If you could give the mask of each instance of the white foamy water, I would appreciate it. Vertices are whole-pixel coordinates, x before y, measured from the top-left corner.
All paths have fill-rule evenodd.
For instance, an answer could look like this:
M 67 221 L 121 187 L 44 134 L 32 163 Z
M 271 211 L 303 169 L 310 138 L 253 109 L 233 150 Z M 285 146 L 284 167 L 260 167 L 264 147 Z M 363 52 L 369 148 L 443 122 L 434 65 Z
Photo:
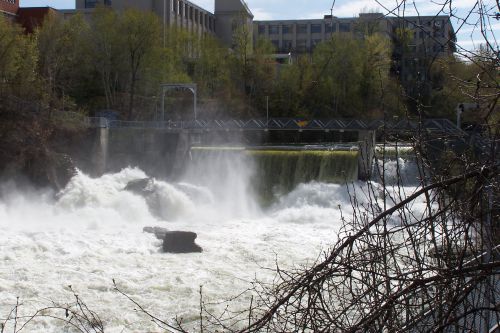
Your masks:
M 334 242 L 341 223 L 340 206 L 345 217 L 352 214 L 347 187 L 343 185 L 316 183 L 302 184 L 265 211 L 259 209 L 248 189 L 248 174 L 242 179 L 236 174 L 220 174 L 200 182 L 186 180 L 180 183 L 170 183 L 154 180 L 154 194 L 148 199 L 124 190 L 127 182 L 148 177 L 141 170 L 130 168 L 94 179 L 82 173 L 75 176 L 63 191 L 55 196 L 50 192 L 20 191 L 8 186 L 2 186 L 0 203 L 0 318 L 5 318 L 16 303 L 16 296 L 23 302 L 20 315 L 29 315 L 53 302 L 60 304 L 72 302 L 74 297 L 67 286 L 72 287 L 93 311 L 99 314 L 105 325 L 105 332 L 142 332 L 154 330 L 155 326 L 145 317 L 134 311 L 134 305 L 113 290 L 112 278 L 120 288 L 151 312 L 168 321 L 176 316 L 194 324 L 199 313 L 199 287 L 203 286 L 205 302 L 218 302 L 231 298 L 249 288 L 254 277 L 267 282 L 274 277 L 272 271 L 265 268 L 274 268 L 276 261 L 287 268 L 311 263 Z M 195 231 L 198 235 L 197 243 L 205 250 L 200 254 L 167 254 L 161 252 L 161 242 L 152 235 L 141 232 L 144 226 L 160 226 L 172 230 Z M 62 323 L 43 318 L 30 324 L 24 332 L 62 332 Z M 233 308 L 246 308 L 248 299 L 242 298 L 232 303 Z M 364 184 L 359 183 L 354 186 L 362 203 Z M 153 213 L 148 204 L 158 206 Z M 211 177 L 201 171 L 200 177 Z
M 314 183 L 300 186 L 267 212 L 256 210 L 249 212 L 247 208 L 256 206 L 251 197 L 238 196 L 236 205 L 229 210 L 230 200 L 221 201 L 209 189 L 188 183 L 172 184 L 156 181 L 156 200 L 162 201 L 168 220 L 161 220 L 150 213 L 146 199 L 123 189 L 129 181 L 146 177 L 142 170 L 130 169 L 93 179 L 80 172 L 54 200 L 52 193 L 39 192 L 26 194 L 4 185 L 0 205 L 0 317 L 7 316 L 19 296 L 24 305 L 20 309 L 21 313 L 27 315 L 52 302 L 64 303 L 73 301 L 69 284 L 87 304 L 103 318 L 107 332 L 125 332 L 144 331 L 155 328 L 146 318 L 134 312 L 134 306 L 113 290 L 112 279 L 127 293 L 148 309 L 165 319 L 181 316 L 188 320 L 194 320 L 199 312 L 199 286 L 203 285 L 205 301 L 221 301 L 232 297 L 247 289 L 254 278 L 269 280 L 274 276 L 265 267 L 274 267 L 276 258 L 284 266 L 300 265 L 312 261 L 334 240 L 340 224 L 338 205 L 347 206 L 348 198 L 343 186 Z M 141 232 L 144 226 L 160 226 L 173 230 L 193 231 L 198 233 L 197 243 L 205 249 L 202 254 L 165 254 L 160 251 L 161 242 L 152 235 Z M 57 332 L 61 330 L 60 323 L 38 320 L 24 330 L 35 332 Z M 238 205 L 243 205 L 245 214 L 230 214 L 238 211 Z M 247 306 L 237 301 L 235 306 Z

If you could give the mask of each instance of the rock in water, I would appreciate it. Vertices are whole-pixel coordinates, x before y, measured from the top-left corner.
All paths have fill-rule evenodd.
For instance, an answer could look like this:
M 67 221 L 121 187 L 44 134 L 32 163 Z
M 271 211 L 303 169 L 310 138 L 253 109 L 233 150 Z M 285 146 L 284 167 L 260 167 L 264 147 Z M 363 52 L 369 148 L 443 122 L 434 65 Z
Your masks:
M 195 243 L 196 237 L 197 239 L 197 234 L 193 232 L 175 231 L 171 231 L 166 233 L 163 242 L 163 248 L 164 252 L 171 253 L 199 253 L 204 251 L 200 246 Z
M 154 190 L 154 182 L 152 178 L 143 178 L 145 179 L 140 179 L 134 180 L 129 182 L 124 189 L 124 190 L 129 191 L 136 194 L 142 195 L 146 195 L 151 194 Z
M 142 232 L 154 234 L 155 235 L 157 239 L 163 240 L 165 238 L 165 234 L 169 232 L 168 231 L 166 228 L 155 226 L 157 227 L 144 227 Z

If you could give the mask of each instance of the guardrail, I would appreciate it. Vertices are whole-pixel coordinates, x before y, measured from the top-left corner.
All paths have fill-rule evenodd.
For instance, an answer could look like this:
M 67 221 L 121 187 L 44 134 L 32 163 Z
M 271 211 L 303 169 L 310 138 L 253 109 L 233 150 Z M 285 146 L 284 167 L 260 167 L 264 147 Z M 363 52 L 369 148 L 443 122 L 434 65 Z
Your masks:
M 306 120 L 287 118 L 260 119 L 240 120 L 236 119 L 226 120 L 207 120 L 185 121 L 132 121 L 110 120 L 98 117 L 88 118 L 87 124 L 92 127 L 147 129 L 180 130 L 223 130 L 227 131 L 236 130 L 294 130 L 303 131 L 308 130 L 341 131 L 378 130 L 384 130 L 390 132 L 394 132 L 415 131 L 419 129 L 430 131 L 437 131 L 450 133 L 465 134 L 459 129 L 450 120 L 444 119 L 428 119 L 423 121 L 422 125 L 416 122 L 404 120 L 400 121 L 388 121 L 378 120 L 370 121 L 341 119 L 319 120 Z

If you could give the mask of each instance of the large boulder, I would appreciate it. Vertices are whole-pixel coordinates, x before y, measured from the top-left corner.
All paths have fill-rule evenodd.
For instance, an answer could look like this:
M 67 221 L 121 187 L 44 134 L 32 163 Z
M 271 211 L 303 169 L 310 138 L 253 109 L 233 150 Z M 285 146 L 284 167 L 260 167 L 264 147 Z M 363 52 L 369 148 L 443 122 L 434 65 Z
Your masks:
M 143 179 L 139 179 L 128 182 L 128 183 L 124 189 L 124 190 L 129 191 L 136 194 L 144 196 L 148 196 L 154 192 L 154 180 L 151 178 L 145 178 Z
M 143 232 L 147 233 L 154 234 L 157 239 L 162 240 L 165 238 L 166 233 L 168 233 L 168 230 L 165 228 L 156 226 L 154 227 L 145 227 L 143 228 Z
M 170 231 L 165 234 L 163 241 L 163 248 L 164 252 L 171 253 L 199 253 L 204 251 L 200 246 L 195 243 L 196 237 L 197 239 L 197 234 L 193 232 L 177 231 Z

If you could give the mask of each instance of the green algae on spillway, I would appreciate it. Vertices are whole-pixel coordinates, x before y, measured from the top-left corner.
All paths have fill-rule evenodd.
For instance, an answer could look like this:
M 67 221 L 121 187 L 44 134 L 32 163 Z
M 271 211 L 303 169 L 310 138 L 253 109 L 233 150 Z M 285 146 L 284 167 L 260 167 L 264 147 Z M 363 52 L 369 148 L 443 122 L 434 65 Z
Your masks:
M 299 184 L 314 181 L 340 184 L 358 180 L 358 165 L 359 151 L 355 149 L 345 150 L 323 149 L 319 148 L 309 149 L 302 147 L 289 147 L 250 147 L 246 148 L 240 147 L 195 147 L 191 149 L 193 161 L 210 155 L 214 158 L 243 158 L 253 170 L 251 180 L 253 189 L 260 199 L 261 204 L 266 205 L 272 203 L 275 198 L 291 191 Z
M 264 174 L 271 184 L 277 179 L 281 180 L 277 183 L 285 187 L 286 190 L 291 190 L 296 184 L 314 181 L 318 181 L 330 183 L 341 183 L 348 181 L 356 180 L 358 173 L 358 151 L 339 151 L 317 150 L 287 151 L 269 150 L 247 150 L 248 154 L 253 157 L 258 173 Z

